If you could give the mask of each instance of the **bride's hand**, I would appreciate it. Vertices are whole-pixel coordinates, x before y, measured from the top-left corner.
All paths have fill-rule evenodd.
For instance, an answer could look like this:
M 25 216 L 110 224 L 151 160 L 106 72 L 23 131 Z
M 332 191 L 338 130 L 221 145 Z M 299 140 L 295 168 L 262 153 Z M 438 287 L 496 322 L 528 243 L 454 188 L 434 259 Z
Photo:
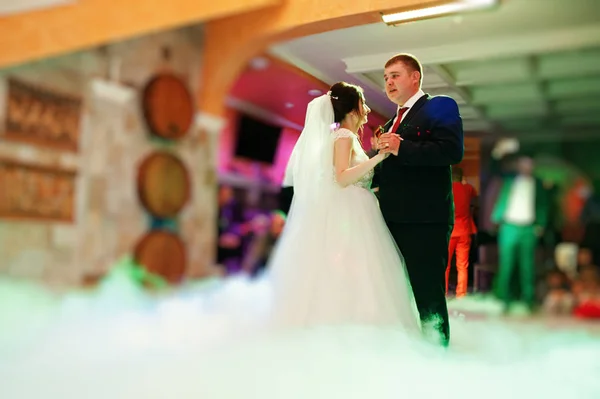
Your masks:
M 391 153 L 395 155 L 398 155 L 398 151 L 401 144 L 402 138 L 398 134 L 392 133 L 385 133 L 379 138 L 378 147 L 381 150 L 390 150 L 390 154 Z
M 389 148 L 383 148 L 385 149 L 380 149 L 378 152 L 378 156 L 380 156 L 382 160 L 387 158 L 392 152 Z

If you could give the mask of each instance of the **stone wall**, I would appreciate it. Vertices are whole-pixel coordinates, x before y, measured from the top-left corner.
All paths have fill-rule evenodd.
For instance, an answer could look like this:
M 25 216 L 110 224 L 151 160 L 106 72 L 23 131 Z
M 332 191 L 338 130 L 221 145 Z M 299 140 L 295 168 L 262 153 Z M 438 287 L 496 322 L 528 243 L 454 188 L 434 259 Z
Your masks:
M 137 197 L 136 184 L 137 166 L 149 152 L 162 146 L 149 137 L 142 115 L 140 94 L 143 86 L 154 73 L 165 67 L 175 71 L 187 81 L 193 93 L 198 89 L 203 36 L 199 30 L 186 29 L 158 34 L 54 59 L 0 71 L 0 157 L 44 165 L 69 167 L 78 170 L 75 223 L 63 223 L 19 220 L 0 220 L 0 274 L 36 279 L 59 285 L 72 285 L 80 283 L 84 275 L 103 273 L 120 257 L 129 253 L 139 238 L 148 230 L 149 220 Z M 7 87 L 7 77 L 14 77 L 53 89 L 82 96 L 85 104 L 82 116 L 80 146 L 77 153 L 54 150 L 10 142 L 3 138 Z M 179 219 L 179 229 L 188 249 L 188 275 L 201 276 L 209 270 L 213 258 L 216 213 L 215 174 L 218 123 L 208 123 L 200 117 L 191 132 L 180 142 L 167 146 L 182 158 L 192 176 L 192 198 Z M 171 47 L 171 60 L 165 64 L 160 51 L 165 45 Z M 105 85 L 109 76 L 120 83 L 112 85 Z

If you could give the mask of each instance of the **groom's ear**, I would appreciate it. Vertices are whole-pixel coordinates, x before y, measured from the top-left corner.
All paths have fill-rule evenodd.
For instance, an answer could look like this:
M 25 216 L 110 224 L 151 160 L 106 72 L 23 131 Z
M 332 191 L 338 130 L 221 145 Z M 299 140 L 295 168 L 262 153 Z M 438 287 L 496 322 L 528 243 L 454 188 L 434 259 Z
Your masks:
M 412 71 L 411 76 L 412 80 L 418 83 L 422 82 L 421 81 L 421 73 L 418 71 Z

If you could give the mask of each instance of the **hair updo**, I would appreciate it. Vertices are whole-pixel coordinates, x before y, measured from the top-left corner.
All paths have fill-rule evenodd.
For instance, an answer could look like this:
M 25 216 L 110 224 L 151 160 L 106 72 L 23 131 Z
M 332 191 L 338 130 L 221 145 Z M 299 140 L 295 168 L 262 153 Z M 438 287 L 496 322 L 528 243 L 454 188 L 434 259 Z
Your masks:
M 348 114 L 354 111 L 361 113 L 360 106 L 361 101 L 364 101 L 363 89 L 361 87 L 344 82 L 338 82 L 331 86 L 330 91 L 331 100 L 334 112 L 334 123 L 341 123 L 346 116 Z

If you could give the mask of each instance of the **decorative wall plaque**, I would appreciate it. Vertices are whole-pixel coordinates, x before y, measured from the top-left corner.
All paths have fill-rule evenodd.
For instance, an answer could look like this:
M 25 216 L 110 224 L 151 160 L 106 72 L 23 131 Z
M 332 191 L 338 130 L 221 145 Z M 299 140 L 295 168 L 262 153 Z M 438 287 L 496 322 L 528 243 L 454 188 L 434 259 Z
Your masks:
M 22 219 L 73 222 L 75 213 L 76 173 L 72 171 L 30 165 L 8 160 L 0 160 L 0 218 Z
M 80 132 L 80 121 L 82 110 L 82 102 L 81 98 L 59 93 L 14 79 L 9 79 L 8 84 L 7 107 L 4 139 L 23 142 L 38 146 L 73 151 L 77 151 Z

